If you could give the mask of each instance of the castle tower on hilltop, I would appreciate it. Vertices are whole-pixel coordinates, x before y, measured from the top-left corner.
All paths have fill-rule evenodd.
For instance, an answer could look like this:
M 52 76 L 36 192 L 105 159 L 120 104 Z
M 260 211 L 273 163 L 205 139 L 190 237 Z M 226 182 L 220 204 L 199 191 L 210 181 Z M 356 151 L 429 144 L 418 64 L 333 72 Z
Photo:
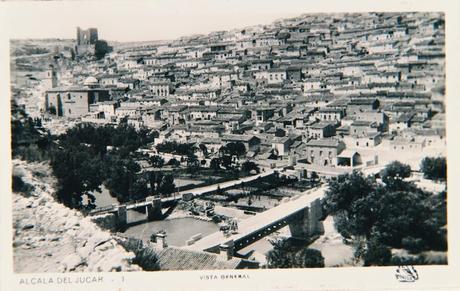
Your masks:
M 90 54 L 94 54 L 95 49 L 95 45 L 98 40 L 98 33 L 97 28 L 91 28 L 84 30 L 79 27 L 77 27 L 77 39 L 75 49 L 76 55 Z
M 95 44 L 98 39 L 98 33 L 97 28 L 90 28 L 86 30 L 84 30 L 79 27 L 77 27 L 77 45 L 86 45 Z

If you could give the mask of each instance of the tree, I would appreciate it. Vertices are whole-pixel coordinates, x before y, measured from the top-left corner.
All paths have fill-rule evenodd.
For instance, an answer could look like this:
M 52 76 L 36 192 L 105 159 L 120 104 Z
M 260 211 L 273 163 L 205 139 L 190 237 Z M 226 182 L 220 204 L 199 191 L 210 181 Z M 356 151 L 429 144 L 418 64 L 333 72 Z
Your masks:
M 367 178 L 360 172 L 354 171 L 350 174 L 341 175 L 336 178 L 332 178 L 329 182 L 329 189 L 325 192 L 324 206 L 328 213 L 333 214 L 339 211 L 350 209 L 351 205 L 355 200 L 365 196 L 369 193 L 371 193 L 375 187 L 373 180 L 368 177 Z
M 200 164 L 196 155 L 192 154 L 190 155 L 188 155 L 186 160 L 187 166 L 187 168 L 190 173 L 194 173 L 199 167 Z
M 176 187 L 175 188 L 174 178 L 172 175 L 166 174 L 166 175 L 161 172 L 157 171 L 152 171 L 148 173 L 148 179 L 150 184 L 151 194 L 154 195 L 159 195 L 168 196 L 175 191 Z
M 246 148 L 243 143 L 239 142 L 231 142 L 220 148 L 221 153 L 225 155 L 234 156 L 240 157 L 246 154 Z
M 215 173 L 220 170 L 220 164 L 221 162 L 219 158 L 212 158 L 210 162 L 210 168 L 214 170 Z
M 366 243 L 366 250 L 364 254 L 364 265 L 367 266 L 384 266 L 389 264 L 391 260 L 392 255 L 391 254 L 391 249 L 374 239 L 371 240 Z
M 228 170 L 233 170 L 233 164 L 232 157 L 228 155 L 223 155 L 220 160 L 223 167 Z
M 103 40 L 97 40 L 95 44 L 95 55 L 98 60 L 104 58 L 104 56 L 108 53 L 110 53 L 113 49 L 112 47 L 108 46 L 107 42 Z
M 164 159 L 161 156 L 155 155 L 151 157 L 150 156 L 149 162 L 152 166 L 156 168 L 160 168 L 163 167 L 164 163 Z
M 433 158 L 427 157 L 422 160 L 420 168 L 423 173 L 425 178 L 433 180 L 441 180 L 445 181 L 447 177 L 447 169 L 446 158 L 444 157 L 439 157 Z
M 391 170 L 385 173 L 388 183 L 384 185 L 375 182 L 375 177 L 365 177 L 361 174 L 354 173 L 329 180 L 329 188 L 326 193 L 323 205 L 327 213 L 334 215 L 334 221 L 338 231 L 346 238 L 351 238 L 355 239 L 363 237 L 372 242 L 368 259 L 369 264 L 385 263 L 376 259 L 375 253 L 383 253 L 382 248 L 400 248 L 405 247 L 413 251 L 433 249 L 443 249 L 447 248 L 446 235 L 444 230 L 446 211 L 443 195 L 434 195 L 420 190 L 412 183 L 403 181 L 400 177 L 408 174 L 399 175 L 393 174 L 400 172 Z
M 130 200 L 138 200 L 146 198 L 149 194 L 148 187 L 147 188 L 148 183 L 147 179 L 141 176 L 137 176 L 134 180 L 132 185 L 131 186 L 128 190 L 128 196 Z
M 180 166 L 180 161 L 176 160 L 178 159 L 172 158 L 168 161 L 167 165 L 170 165 L 174 167 Z
M 161 180 L 162 181 L 159 181 L 158 191 L 161 195 L 168 196 L 175 191 L 175 186 L 174 179 L 172 175 L 164 175 Z
M 247 160 L 242 165 L 242 171 L 248 173 L 249 173 L 254 170 L 257 173 L 261 172 L 259 166 L 255 163 L 251 161 Z
M 273 249 L 268 252 L 266 257 L 267 263 L 268 268 L 293 268 L 293 256 L 296 252 L 296 248 L 287 240 L 269 241 L 273 245 Z
M 324 259 L 320 251 L 314 249 L 310 249 L 299 246 L 294 245 L 291 241 L 284 239 L 282 240 L 270 241 L 274 248 L 267 253 L 267 264 L 268 268 L 311 268 L 324 267 Z
M 324 258 L 319 250 L 314 249 L 304 248 L 295 254 L 294 259 L 294 267 L 301 268 L 320 268 L 324 267 Z
M 208 155 L 208 150 L 206 146 L 206 145 L 201 143 L 199 146 L 199 147 L 205 157 L 206 156 Z
M 411 173 L 411 167 L 398 161 L 393 161 L 393 162 L 386 166 L 384 170 L 381 171 L 380 175 L 384 183 L 391 183 L 394 179 L 402 180 L 405 178 L 410 177 Z
M 414 192 L 400 191 L 387 191 L 383 188 L 377 196 L 381 197 L 375 201 L 377 210 L 375 216 L 375 222 L 372 226 L 372 232 L 370 237 L 376 237 L 381 243 L 392 247 L 401 248 L 403 237 L 423 238 L 425 240 L 436 233 L 435 229 L 428 223 L 433 213 L 427 203 L 429 198 L 428 194 L 421 191 Z
M 164 142 L 156 145 L 156 147 L 159 152 L 174 153 L 179 155 L 183 155 L 187 156 L 195 154 L 196 148 L 193 143 L 187 143 L 181 144 L 183 143 L 178 143 L 175 141 L 166 141 Z
M 101 162 L 99 158 L 93 154 L 91 149 L 82 145 L 69 145 L 53 150 L 51 157 L 51 166 L 55 175 L 58 180 L 59 187 L 57 193 L 58 200 L 68 207 L 80 209 L 83 207 L 83 194 L 88 197 L 90 206 L 94 204 L 95 198 L 91 192 L 100 190 L 100 186 L 103 180 L 101 168 Z
M 105 184 L 112 195 L 115 195 L 118 201 L 122 203 L 143 198 L 149 195 L 146 190 L 148 181 L 138 174 L 140 167 L 132 158 L 118 156 L 120 155 L 112 154 L 105 160 L 105 176 L 106 174 Z

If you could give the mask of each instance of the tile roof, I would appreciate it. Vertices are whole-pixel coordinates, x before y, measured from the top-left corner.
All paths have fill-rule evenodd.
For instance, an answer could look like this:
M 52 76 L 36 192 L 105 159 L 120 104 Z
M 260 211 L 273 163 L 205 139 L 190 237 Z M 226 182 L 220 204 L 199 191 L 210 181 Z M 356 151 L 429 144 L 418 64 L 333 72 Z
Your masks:
M 158 255 L 158 262 L 161 270 L 206 270 L 229 269 L 237 269 L 243 260 L 238 258 L 233 258 L 229 260 L 225 260 L 217 254 L 198 251 L 194 251 L 172 247 L 169 247 L 162 250 Z
M 328 139 L 310 140 L 307 144 L 307 146 L 328 147 L 338 147 L 342 142 L 336 139 L 332 139 L 326 138 Z

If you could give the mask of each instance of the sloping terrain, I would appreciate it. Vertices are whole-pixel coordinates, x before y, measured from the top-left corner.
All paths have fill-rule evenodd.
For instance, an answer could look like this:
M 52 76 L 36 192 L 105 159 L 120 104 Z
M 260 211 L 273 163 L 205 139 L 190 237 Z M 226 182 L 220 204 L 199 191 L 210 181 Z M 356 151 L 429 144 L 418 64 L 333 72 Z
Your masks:
M 84 271 L 100 272 L 117 271 L 141 271 L 140 267 L 131 263 L 134 257 L 133 253 L 127 251 L 114 240 L 110 233 L 101 229 L 89 219 L 77 211 L 68 208 L 54 200 L 53 195 L 56 182 L 47 164 L 28 163 L 14 159 L 13 164 L 14 190 L 13 197 L 13 240 L 14 270 L 21 273 L 38 272 L 68 272 L 73 271 L 77 272 Z

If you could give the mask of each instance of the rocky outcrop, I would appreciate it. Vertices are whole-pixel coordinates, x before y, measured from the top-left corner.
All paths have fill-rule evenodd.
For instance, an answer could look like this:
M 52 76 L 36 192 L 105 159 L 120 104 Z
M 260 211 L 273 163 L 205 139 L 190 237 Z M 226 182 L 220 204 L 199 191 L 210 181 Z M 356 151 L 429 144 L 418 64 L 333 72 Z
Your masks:
M 115 231 L 118 230 L 118 224 L 116 215 L 113 213 L 107 213 L 105 214 L 94 216 L 90 219 L 103 229 L 111 231 Z
M 88 271 L 93 272 L 124 271 L 140 271 L 140 267 L 131 263 L 135 256 L 134 253 L 126 251 L 112 236 L 108 231 L 103 230 L 88 218 L 83 216 L 80 212 L 68 208 L 54 200 L 53 196 L 56 180 L 52 177 L 50 167 L 45 164 L 29 163 L 13 160 L 13 175 L 16 181 L 20 181 L 21 186 L 18 191 L 13 193 L 13 225 L 14 235 L 13 240 L 14 270 L 21 273 L 28 272 L 57 272 Z

